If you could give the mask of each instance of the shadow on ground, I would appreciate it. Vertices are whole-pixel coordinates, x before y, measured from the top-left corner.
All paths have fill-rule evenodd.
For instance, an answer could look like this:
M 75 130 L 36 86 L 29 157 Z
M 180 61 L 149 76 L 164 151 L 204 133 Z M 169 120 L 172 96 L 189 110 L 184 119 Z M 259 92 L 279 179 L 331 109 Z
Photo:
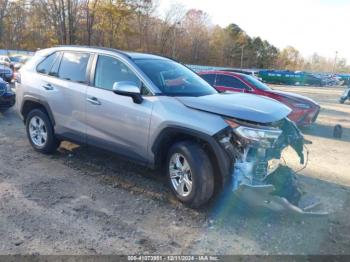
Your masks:
M 347 120 L 349 121 L 350 114 L 347 112 L 341 110 L 341 108 L 339 108 L 339 110 L 334 109 L 329 107 L 322 107 L 321 110 L 321 114 L 327 115 L 332 117 L 341 118 L 345 118 L 344 120 L 348 119 Z
M 339 123 L 342 127 L 342 138 L 338 139 L 333 136 L 335 125 L 328 125 L 317 123 L 316 123 L 309 127 L 303 128 L 301 129 L 304 134 L 308 135 L 321 137 L 331 139 L 345 141 L 350 142 L 350 128 L 344 127 L 344 126 L 341 121 Z

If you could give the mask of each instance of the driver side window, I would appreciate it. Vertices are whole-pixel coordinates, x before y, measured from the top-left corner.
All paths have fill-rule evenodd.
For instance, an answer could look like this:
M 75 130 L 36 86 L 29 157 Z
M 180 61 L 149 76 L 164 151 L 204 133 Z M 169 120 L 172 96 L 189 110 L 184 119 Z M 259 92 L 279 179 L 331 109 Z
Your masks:
M 132 82 L 136 85 L 141 88 L 142 84 L 138 77 L 126 66 L 118 60 L 114 58 L 109 56 L 99 55 L 96 66 L 95 75 L 95 79 L 94 83 L 95 87 L 104 89 L 109 90 L 113 90 L 113 84 L 116 82 L 124 82 L 122 81 Z

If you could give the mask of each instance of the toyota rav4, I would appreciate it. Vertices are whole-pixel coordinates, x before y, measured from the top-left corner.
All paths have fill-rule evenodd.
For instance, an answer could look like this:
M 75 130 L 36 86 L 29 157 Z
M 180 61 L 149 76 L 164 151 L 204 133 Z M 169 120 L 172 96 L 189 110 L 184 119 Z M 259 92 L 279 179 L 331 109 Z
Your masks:
M 180 201 L 194 208 L 201 206 L 209 201 L 215 193 L 230 185 L 233 192 L 254 199 L 262 205 L 269 205 L 276 209 L 289 209 L 303 211 L 297 207 L 300 196 L 296 187 L 292 194 L 279 193 L 277 182 L 276 160 L 280 159 L 282 150 L 289 146 L 294 148 L 303 162 L 303 149 L 304 139 L 297 127 L 287 118 L 291 111 L 288 107 L 272 99 L 243 93 L 231 94 L 221 94 L 195 73 L 183 65 L 168 58 L 147 54 L 124 52 L 113 49 L 73 46 L 61 46 L 39 51 L 21 70 L 17 85 L 18 111 L 24 121 L 28 138 L 34 149 L 45 154 L 54 152 L 62 140 L 99 147 L 120 154 L 152 168 L 159 168 L 167 178 L 170 188 Z M 283 187 L 293 187 L 292 177 L 285 177 Z

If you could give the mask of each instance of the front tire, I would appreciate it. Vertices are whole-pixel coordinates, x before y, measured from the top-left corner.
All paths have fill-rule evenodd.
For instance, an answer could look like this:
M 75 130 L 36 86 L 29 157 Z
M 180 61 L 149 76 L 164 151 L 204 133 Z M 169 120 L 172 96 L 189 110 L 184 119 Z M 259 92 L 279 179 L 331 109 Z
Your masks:
M 186 205 L 193 208 L 198 208 L 208 202 L 213 195 L 214 189 L 214 176 L 213 167 L 207 153 L 195 142 L 187 141 L 174 144 L 169 151 L 166 164 L 168 181 L 172 191 L 179 200 Z
M 55 138 L 54 133 L 53 126 L 50 120 L 47 115 L 43 110 L 39 109 L 35 109 L 30 111 L 26 119 L 26 132 L 30 143 L 35 150 L 42 153 L 46 154 L 50 154 L 56 151 L 59 145 L 59 141 Z
M 346 99 L 342 98 L 339 99 L 340 104 L 344 104 L 344 103 Z

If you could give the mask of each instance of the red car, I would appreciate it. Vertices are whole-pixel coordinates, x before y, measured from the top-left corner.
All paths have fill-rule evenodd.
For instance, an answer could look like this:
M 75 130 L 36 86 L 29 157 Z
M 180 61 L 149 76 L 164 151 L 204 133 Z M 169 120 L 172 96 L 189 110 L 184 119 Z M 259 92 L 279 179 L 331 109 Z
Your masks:
M 292 93 L 274 90 L 269 87 L 252 76 L 228 71 L 204 71 L 199 73 L 200 76 L 219 91 L 222 92 L 242 92 L 265 96 L 272 98 L 286 105 L 292 109 L 292 113 L 289 115 L 289 119 L 295 122 L 299 126 L 308 126 L 315 122 L 320 111 L 320 107 L 316 102 L 309 98 Z

